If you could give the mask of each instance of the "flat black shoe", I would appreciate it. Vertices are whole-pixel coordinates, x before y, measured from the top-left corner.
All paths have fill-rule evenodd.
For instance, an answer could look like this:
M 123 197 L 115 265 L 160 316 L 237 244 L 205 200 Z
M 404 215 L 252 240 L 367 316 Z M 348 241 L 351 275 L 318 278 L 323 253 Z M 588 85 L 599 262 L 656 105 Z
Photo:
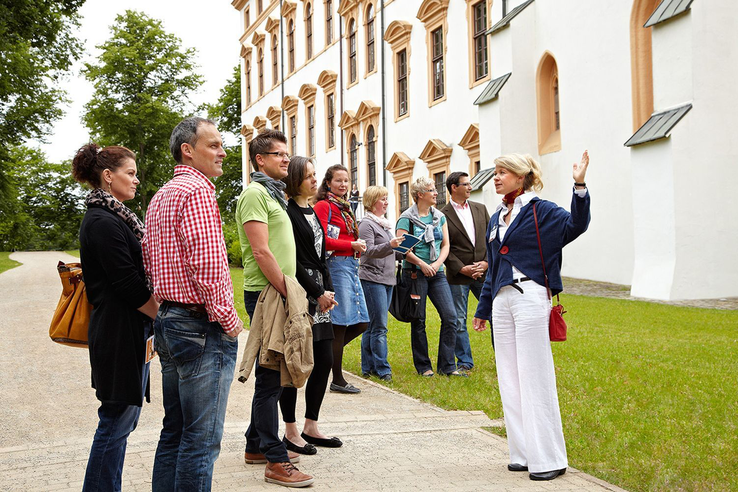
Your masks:
M 287 449 L 287 450 L 306 455 L 315 455 L 317 452 L 317 448 L 312 444 L 308 443 L 304 446 L 299 446 L 293 443 L 285 437 L 283 437 L 283 441 Z
M 343 443 L 338 437 L 333 437 L 326 439 L 313 437 L 308 435 L 303 432 L 301 436 L 304 440 L 313 445 L 318 446 L 333 448 L 337 448 L 341 447 Z
M 560 475 L 565 474 L 567 468 L 563 468 L 563 469 L 537 473 L 530 473 L 529 476 L 530 479 L 536 481 L 549 481 L 554 479 Z
M 527 466 L 515 463 L 511 463 L 513 464 L 508 464 L 507 467 L 508 471 L 515 472 L 523 472 L 528 471 L 528 467 Z
M 352 394 L 360 393 L 361 390 L 351 384 L 347 382 L 345 386 L 341 386 L 331 382 L 330 387 L 330 391 L 333 392 Z
M 383 381 L 390 382 L 392 381 L 392 375 L 390 374 L 387 374 L 379 376 L 379 379 Z

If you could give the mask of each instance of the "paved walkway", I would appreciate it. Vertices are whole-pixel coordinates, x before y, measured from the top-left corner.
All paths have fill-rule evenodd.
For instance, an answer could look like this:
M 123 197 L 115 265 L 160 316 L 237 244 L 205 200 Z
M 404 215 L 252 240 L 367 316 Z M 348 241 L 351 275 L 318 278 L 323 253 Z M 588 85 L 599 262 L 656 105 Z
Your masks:
M 478 491 L 501 490 L 542 491 L 622 490 L 571 468 L 564 476 L 547 483 L 531 482 L 526 474 L 506 472 L 507 446 L 504 439 L 481 429 L 502 424 L 491 420 L 482 412 L 446 411 L 400 394 L 375 383 L 351 376 L 351 382 L 362 389 L 361 395 L 327 394 L 321 415 L 322 431 L 342 438 L 345 444 L 341 449 L 321 449 L 317 455 L 304 457 L 298 467 L 317 478 L 312 490 L 369 491 Z M 57 260 L 74 261 L 72 257 L 56 252 L 15 253 L 10 257 L 24 264 L 0 275 L 0 328 L 3 341 L 0 352 L 0 490 L 49 491 L 80 491 L 89 448 L 96 425 L 97 401 L 90 386 L 87 351 L 56 345 L 48 339 L 48 326 L 61 289 L 55 267 Z M 264 466 L 243 464 L 244 431 L 247 427 L 253 383 L 242 384 L 234 381 L 229 400 L 222 450 L 214 469 L 214 491 L 258 490 L 285 490 L 263 481 Z M 149 491 L 154 453 L 162 416 L 157 359 L 152 368 L 152 403 L 144 406 L 139 427 L 130 437 L 122 486 L 126 491 Z

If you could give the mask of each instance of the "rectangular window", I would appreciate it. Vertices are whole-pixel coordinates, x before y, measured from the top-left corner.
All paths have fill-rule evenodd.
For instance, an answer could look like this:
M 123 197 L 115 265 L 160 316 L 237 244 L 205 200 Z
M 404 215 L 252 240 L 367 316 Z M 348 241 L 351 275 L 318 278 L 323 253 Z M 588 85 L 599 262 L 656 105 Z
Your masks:
M 272 45 L 272 69 L 273 85 L 277 85 L 279 79 L 278 66 L 277 40 L 277 36 L 273 36 Z
M 376 159 L 375 142 L 371 141 L 367 143 L 367 163 L 369 175 L 369 186 L 376 186 Z
M 261 14 L 263 11 L 263 0 L 258 0 L 257 3 L 257 14 Z
M 400 214 L 409 208 L 409 182 L 404 182 L 399 184 L 399 194 Z
M 357 78 L 357 71 L 356 38 L 356 33 L 352 32 L 349 38 L 349 53 L 350 75 L 350 83 L 356 82 Z
M 406 114 L 408 110 L 408 92 L 407 69 L 407 51 L 404 49 L 397 53 L 397 66 L 398 78 L 397 83 L 398 115 L 400 116 Z
M 313 58 L 312 41 L 313 32 L 312 27 L 312 6 L 309 6 L 309 9 L 307 13 L 306 24 L 306 41 L 307 45 L 306 49 L 307 59 L 309 60 Z
M 315 156 L 315 131 L 314 133 L 315 123 L 314 114 L 315 114 L 313 104 L 307 108 L 308 118 L 308 150 L 309 156 Z
M 248 8 L 244 10 L 244 30 L 247 30 L 250 26 L 250 11 Z
M 327 0 L 325 4 L 326 12 L 326 46 L 331 45 L 333 38 L 333 27 L 332 4 L 332 0 Z
M 290 22 L 290 31 L 288 35 L 288 41 L 289 47 L 288 45 L 289 55 L 289 73 L 293 73 L 295 70 L 295 53 L 294 30 L 294 26 L 292 22 Z
M 294 155 L 296 154 L 297 144 L 297 133 L 296 116 L 291 116 L 290 119 L 290 129 L 291 133 L 290 137 L 291 141 L 290 140 L 291 146 L 290 153 Z
M 488 60 L 487 37 L 486 33 L 487 25 L 487 13 L 486 0 L 482 0 L 474 6 L 474 36 L 475 66 L 475 81 L 487 76 L 488 72 Z
M 441 27 L 431 33 L 432 45 L 432 68 L 433 96 L 434 100 L 441 99 L 444 95 L 444 83 L 443 38 L 443 32 Z
M 327 110 L 328 132 L 328 148 L 335 148 L 335 111 L 334 94 L 332 93 L 327 96 Z
M 434 180 L 435 186 L 438 192 L 436 203 L 436 207 L 440 209 L 446 204 L 446 189 L 445 185 L 446 177 L 445 171 L 440 173 L 434 174 Z
M 374 20 L 372 17 L 367 24 L 367 72 L 372 72 L 375 68 L 375 48 Z
M 246 100 L 247 106 L 251 106 L 251 69 L 250 62 L 246 61 L 246 71 L 245 75 L 246 79 Z

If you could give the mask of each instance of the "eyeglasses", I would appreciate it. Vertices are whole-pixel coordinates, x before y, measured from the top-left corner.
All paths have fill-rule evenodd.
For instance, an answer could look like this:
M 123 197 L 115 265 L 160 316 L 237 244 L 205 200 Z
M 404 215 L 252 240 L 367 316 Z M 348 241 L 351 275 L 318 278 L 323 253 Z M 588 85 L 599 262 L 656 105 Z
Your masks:
M 290 154 L 285 152 L 262 152 L 261 154 L 273 155 L 277 156 L 281 159 L 283 160 L 285 159 L 290 160 L 291 158 Z
M 428 190 L 424 190 L 424 192 L 431 193 L 437 193 L 437 190 L 435 189 L 426 189 Z
M 458 183 L 457 186 L 461 186 L 470 187 L 468 188 L 472 187 L 471 182 L 468 182 L 464 183 Z

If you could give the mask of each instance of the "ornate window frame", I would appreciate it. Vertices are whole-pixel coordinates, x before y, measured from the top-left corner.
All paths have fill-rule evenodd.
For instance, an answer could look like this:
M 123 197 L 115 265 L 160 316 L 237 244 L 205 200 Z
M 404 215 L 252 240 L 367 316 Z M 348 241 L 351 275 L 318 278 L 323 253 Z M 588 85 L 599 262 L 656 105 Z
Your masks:
M 279 106 L 270 106 L 267 110 L 266 115 L 267 119 L 271 122 L 271 128 L 277 130 L 281 130 L 281 126 L 282 110 Z
M 291 155 L 296 155 L 298 152 L 297 147 L 298 119 L 297 112 L 299 104 L 299 99 L 295 96 L 284 96 L 282 103 L 282 109 L 285 113 L 287 122 L 286 124 L 287 136 L 289 144 L 289 151 Z
M 351 137 L 355 137 L 358 144 L 359 140 L 359 121 L 356 117 L 356 113 L 351 110 L 345 110 L 342 115 L 338 125 L 343 131 L 346 139 L 345 146 L 347 154 L 347 162 L 351 163 Z M 357 151 L 357 174 L 358 172 L 358 149 Z
M 253 102 L 251 92 L 251 57 L 253 49 L 252 47 L 248 47 L 242 46 L 240 54 L 244 61 L 243 75 L 245 82 L 244 86 L 245 90 L 244 98 L 245 102 L 244 110 L 251 106 L 252 102 Z
M 384 41 L 389 43 L 393 53 L 393 60 L 394 76 L 393 81 L 394 91 L 394 121 L 397 122 L 410 116 L 410 86 L 409 82 L 411 70 L 410 67 L 410 54 L 411 56 L 410 43 L 412 24 L 406 21 L 394 20 L 386 29 L 384 35 Z M 399 83 L 398 79 L 399 75 L 398 56 L 403 50 L 405 51 L 406 67 L 406 72 L 405 77 L 407 89 L 407 105 L 405 114 L 400 114 L 399 93 Z
M 394 152 L 387 164 L 387 171 L 393 174 L 395 205 L 395 217 L 399 217 L 400 213 L 400 189 L 402 184 L 406 184 L 408 188 L 408 206 L 410 203 L 409 188 L 415 165 L 415 160 L 411 159 L 403 152 Z
M 324 0 L 325 30 L 325 46 L 327 47 L 331 45 L 333 41 L 334 27 L 333 0 Z
M 296 48 L 295 43 L 296 17 L 296 3 L 285 0 L 282 5 L 281 15 L 284 19 L 286 28 L 287 46 L 287 76 L 291 75 L 297 71 L 297 63 L 295 53 Z
M 336 148 L 336 108 L 335 91 L 337 76 L 335 72 L 329 70 L 325 70 L 319 75 L 317 83 L 323 90 L 324 94 L 325 122 L 325 147 L 327 152 Z M 332 106 L 333 112 L 332 119 L 329 111 L 331 99 L 333 103 Z M 331 134 L 334 140 L 331 143 Z
M 257 74 L 258 84 L 258 99 L 264 96 L 266 87 L 265 88 L 264 75 L 264 63 L 265 33 L 255 31 L 251 41 L 253 46 L 255 46 L 257 50 L 257 60 L 258 70 Z
M 424 24 L 426 31 L 427 65 L 428 67 L 428 106 L 431 107 L 445 101 L 448 93 L 446 81 L 447 65 L 446 61 L 447 57 L 448 43 L 448 26 L 447 17 L 449 0 L 424 0 L 419 9 L 416 17 Z M 434 92 L 434 33 L 440 29 L 441 38 L 440 59 L 442 71 L 442 77 L 443 95 L 435 99 Z
M 313 26 L 314 9 L 312 1 L 306 1 L 305 4 L 303 15 L 305 26 L 306 62 L 312 60 L 314 55 L 313 46 Z
M 468 44 L 469 88 L 472 88 L 485 82 L 491 80 L 490 47 L 487 31 L 490 26 L 492 0 L 466 0 L 466 14 L 468 29 Z M 476 46 L 478 37 L 484 40 L 486 56 L 487 74 L 477 79 L 476 68 Z M 485 4 L 486 12 L 486 21 L 481 32 L 476 32 L 475 11 L 478 4 Z
M 450 160 L 453 148 L 448 146 L 439 139 L 430 139 L 425 146 L 423 150 L 418 157 L 421 160 L 426 163 L 429 175 L 434 181 L 437 174 L 444 173 L 448 177 L 450 170 Z M 446 202 L 447 195 L 445 191 L 445 187 L 442 187 L 443 191 L 439 189 L 439 200 Z
M 469 164 L 469 168 L 468 173 L 471 180 L 479 171 L 480 155 L 479 130 L 479 125 L 476 123 L 472 123 L 468 128 L 459 143 L 459 146 L 466 150 L 470 161 Z
M 261 133 L 266 129 L 267 121 L 268 121 L 266 117 L 262 116 L 256 116 L 253 121 L 253 126 L 256 130 L 257 131 L 257 135 Z
M 303 101 L 305 106 L 306 150 L 305 154 L 309 157 L 313 157 L 316 155 L 315 132 L 315 124 L 316 120 L 315 115 L 315 102 L 317 91 L 317 86 L 310 84 L 303 84 L 299 90 L 298 97 Z
M 375 152 L 374 156 L 376 165 L 376 144 L 378 140 L 378 131 L 380 119 L 381 107 L 372 101 L 368 100 L 364 100 L 360 104 L 356 114 L 356 120 L 360 123 L 363 128 L 363 136 L 362 140 L 366 150 L 366 169 L 367 183 L 371 182 L 369 167 L 369 146 L 370 142 L 368 136 L 369 127 L 373 127 L 375 134 L 372 140 Z M 374 181 L 376 182 L 376 166 L 375 171 Z
M 364 9 L 364 21 L 365 41 L 366 51 L 365 78 L 377 72 L 377 47 L 376 22 L 377 10 L 376 1 L 367 1 L 367 5 Z
M 346 55 L 346 68 L 348 72 L 346 90 L 358 84 L 359 78 L 358 54 L 359 14 L 360 7 L 359 0 L 341 0 L 338 9 L 338 14 L 344 19 L 345 23 L 344 35 L 347 44 Z M 352 41 L 352 34 L 353 36 L 354 52 L 352 57 L 351 47 Z M 352 68 L 352 59 L 353 57 L 354 79 L 351 78 Z M 353 25 L 354 32 L 352 33 L 350 29 Z

